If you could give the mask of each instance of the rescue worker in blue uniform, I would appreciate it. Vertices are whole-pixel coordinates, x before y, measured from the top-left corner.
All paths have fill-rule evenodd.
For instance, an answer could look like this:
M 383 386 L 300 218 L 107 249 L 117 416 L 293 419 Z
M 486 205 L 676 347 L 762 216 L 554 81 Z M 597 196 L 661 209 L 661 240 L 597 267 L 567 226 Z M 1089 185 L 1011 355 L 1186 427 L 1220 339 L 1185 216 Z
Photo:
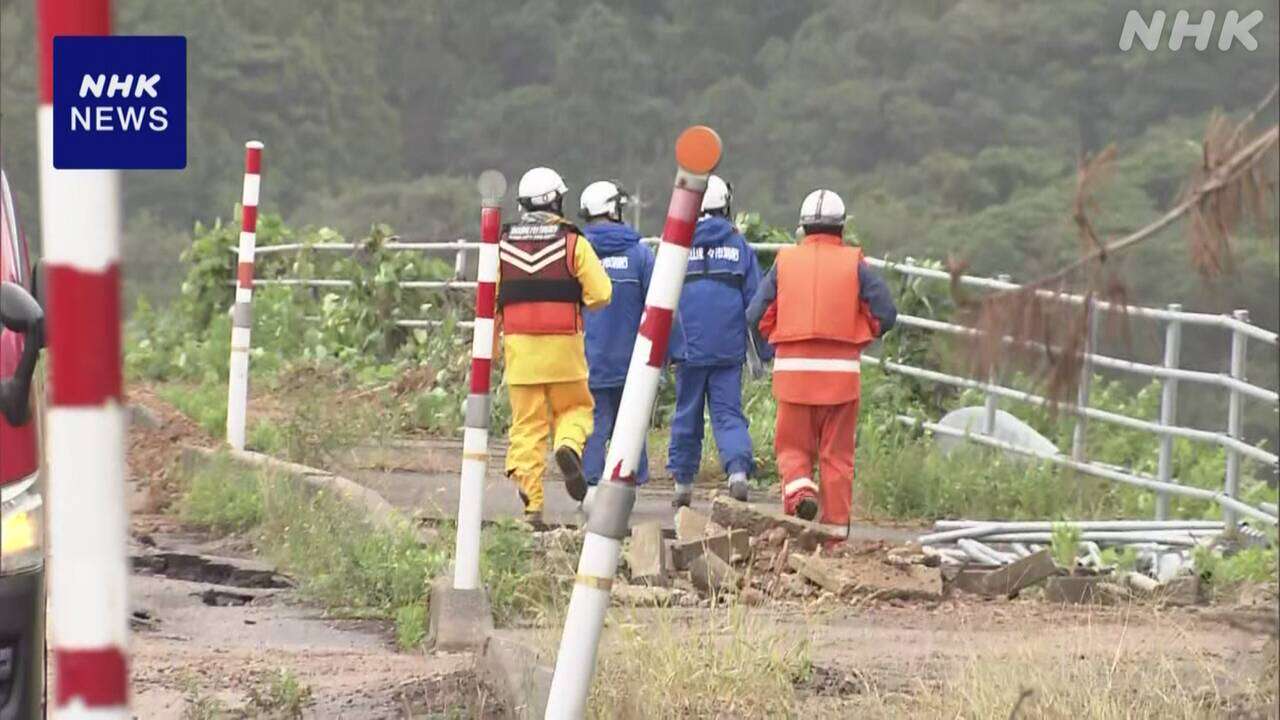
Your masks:
M 742 501 L 748 498 L 747 479 L 754 469 L 752 444 L 742 406 L 742 371 L 747 351 L 748 334 L 745 312 L 760 283 L 760 272 L 756 255 L 731 221 L 731 188 L 722 178 L 712 175 L 709 179 L 689 256 L 688 270 L 672 335 L 672 359 L 676 364 L 676 406 L 672 421 L 667 469 L 676 483 L 673 507 L 689 506 L 692 496 L 692 484 L 699 469 L 704 431 L 704 406 L 709 409 L 713 434 L 731 496 Z
M 590 487 L 584 505 L 589 507 L 595 488 L 602 478 L 606 459 L 606 446 L 612 434 L 653 269 L 655 256 L 653 250 L 641 243 L 639 232 L 621 220 L 629 196 L 612 181 L 597 181 L 585 187 L 580 197 L 580 214 L 585 223 L 581 229 L 592 245 L 613 285 L 612 303 L 602 309 L 585 313 L 586 352 L 589 369 L 589 387 L 595 401 L 593 434 L 587 440 L 583 458 L 584 470 Z M 647 452 L 642 448 L 636 482 L 644 483 L 648 476 Z

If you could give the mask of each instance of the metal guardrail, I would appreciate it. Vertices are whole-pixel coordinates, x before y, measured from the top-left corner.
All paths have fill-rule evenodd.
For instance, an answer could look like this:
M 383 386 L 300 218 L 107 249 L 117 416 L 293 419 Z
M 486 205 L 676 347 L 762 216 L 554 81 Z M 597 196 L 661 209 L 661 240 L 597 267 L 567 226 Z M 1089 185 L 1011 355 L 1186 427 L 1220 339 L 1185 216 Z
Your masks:
M 1042 298 L 1078 305 L 1089 304 L 1091 334 L 1082 357 L 1082 374 L 1076 403 L 1058 405 L 1058 410 L 1077 417 L 1070 456 L 1049 456 L 1002 442 L 992 437 L 999 398 L 1045 406 L 1053 402 L 1048 398 L 1021 390 L 864 355 L 863 360 L 885 370 L 951 386 L 979 390 L 987 395 L 984 427 L 980 433 L 965 433 L 917 418 L 900 417 L 901 421 L 941 434 L 956 435 L 976 443 L 1038 458 L 1092 475 L 1156 491 L 1158 497 L 1156 519 L 1168 517 L 1170 494 L 1214 501 L 1222 506 L 1227 527 L 1234 526 L 1239 514 L 1275 523 L 1275 513 L 1237 501 L 1241 460 L 1248 458 L 1273 467 L 1274 473 L 1280 465 L 1280 456 L 1246 442 L 1242 436 L 1242 408 L 1245 397 L 1280 407 L 1280 392 L 1248 382 L 1245 376 L 1247 340 L 1257 340 L 1274 351 L 1280 348 L 1280 335 L 1249 323 L 1247 311 L 1239 310 L 1232 316 L 1187 312 L 1175 304 L 1164 309 L 1123 305 L 1042 289 L 1035 292 Z M 1086 423 L 1089 419 L 1156 435 L 1160 441 L 1157 478 L 1144 477 L 1088 460 L 1085 451 Z M 1152 421 L 1089 407 L 1089 379 L 1098 367 L 1162 381 L 1160 419 Z M 1096 353 L 1099 316 L 1108 312 L 1165 323 L 1164 364 L 1156 365 Z M 1177 484 L 1172 475 L 1172 442 L 1175 437 L 1223 448 L 1228 459 L 1222 493 Z M 1223 433 L 1177 425 L 1177 392 L 1180 382 L 1214 387 L 1228 392 L 1228 423 Z M 1222 329 L 1232 333 L 1229 374 L 1178 368 L 1183 325 Z M 461 239 L 451 242 L 406 242 L 394 240 L 383 245 L 386 250 L 454 253 L 454 276 L 451 280 L 403 282 L 402 287 L 429 290 L 472 290 L 477 283 L 465 279 L 468 253 L 477 252 L 481 244 Z M 951 283 L 950 272 L 916 264 L 910 257 L 901 262 L 867 257 L 868 264 L 881 270 Z M 897 319 L 902 325 L 928 331 L 967 336 L 981 335 L 976 328 L 901 313 Z M 355 252 L 360 246 L 353 243 L 296 243 L 257 247 L 257 255 L 302 251 Z M 255 284 L 341 289 L 351 286 L 350 280 L 271 278 L 255 280 Z M 994 291 L 1019 289 L 1006 275 L 995 279 L 964 274 L 957 279 L 963 286 Z M 442 326 L 446 321 L 422 318 L 395 321 L 400 327 L 425 328 Z M 1005 336 L 1005 343 L 1035 350 L 1057 350 L 1040 343 L 1021 341 Z M 791 244 L 752 243 L 756 252 L 775 252 Z M 470 328 L 474 323 L 459 320 L 456 326 Z

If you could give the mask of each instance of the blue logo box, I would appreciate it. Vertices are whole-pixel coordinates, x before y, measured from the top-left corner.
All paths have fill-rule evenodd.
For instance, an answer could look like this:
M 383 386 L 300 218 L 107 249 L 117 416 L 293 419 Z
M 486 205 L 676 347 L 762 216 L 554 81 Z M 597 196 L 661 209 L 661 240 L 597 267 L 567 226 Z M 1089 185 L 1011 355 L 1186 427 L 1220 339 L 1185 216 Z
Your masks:
M 186 167 L 186 38 L 182 36 L 58 36 L 53 40 L 53 164 L 56 169 L 181 169 Z

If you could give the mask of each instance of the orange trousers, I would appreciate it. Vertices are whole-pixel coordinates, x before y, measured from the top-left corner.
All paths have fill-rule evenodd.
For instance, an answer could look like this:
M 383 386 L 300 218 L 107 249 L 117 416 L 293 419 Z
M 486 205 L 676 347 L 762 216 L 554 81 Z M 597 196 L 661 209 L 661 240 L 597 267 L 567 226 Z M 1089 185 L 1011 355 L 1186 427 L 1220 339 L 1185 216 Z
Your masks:
M 819 521 L 830 524 L 847 525 L 850 518 L 855 455 L 855 446 L 859 401 L 855 401 L 834 405 L 806 405 L 778 400 L 775 433 L 775 449 L 783 492 L 784 508 L 788 514 L 794 514 L 796 506 L 804 496 L 813 494 L 815 486 L 810 483 L 816 461 L 819 468 L 819 482 L 816 487 L 820 509 Z

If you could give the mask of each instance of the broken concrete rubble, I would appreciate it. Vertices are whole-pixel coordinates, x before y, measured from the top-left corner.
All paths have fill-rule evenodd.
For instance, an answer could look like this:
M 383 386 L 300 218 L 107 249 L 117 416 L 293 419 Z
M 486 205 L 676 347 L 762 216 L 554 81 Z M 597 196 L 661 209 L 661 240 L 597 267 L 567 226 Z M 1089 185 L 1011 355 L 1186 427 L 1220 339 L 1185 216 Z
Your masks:
M 757 536 L 774 528 L 781 528 L 791 537 L 796 540 L 803 551 L 812 550 L 822 543 L 844 539 L 844 534 L 837 529 L 799 519 L 765 506 L 737 501 L 727 496 L 717 496 L 712 503 L 711 521 L 728 528 L 741 528 L 747 530 L 750 535 Z
M 627 554 L 627 561 L 630 569 L 631 579 L 633 583 L 661 586 L 668 584 L 668 573 L 666 565 L 666 554 L 664 550 L 661 524 L 657 520 L 638 524 L 632 528 L 631 539 Z
M 858 555 L 841 558 L 825 558 L 820 556 L 791 553 L 788 563 L 796 572 L 810 581 L 842 598 L 847 598 L 853 595 L 869 595 L 883 599 L 915 599 L 936 600 L 942 596 L 943 587 L 941 569 L 917 565 L 892 565 L 873 555 Z
M 703 553 L 692 560 L 689 566 L 690 577 L 693 584 L 700 590 L 707 593 L 733 592 L 737 590 L 740 575 L 728 563 L 713 553 Z

